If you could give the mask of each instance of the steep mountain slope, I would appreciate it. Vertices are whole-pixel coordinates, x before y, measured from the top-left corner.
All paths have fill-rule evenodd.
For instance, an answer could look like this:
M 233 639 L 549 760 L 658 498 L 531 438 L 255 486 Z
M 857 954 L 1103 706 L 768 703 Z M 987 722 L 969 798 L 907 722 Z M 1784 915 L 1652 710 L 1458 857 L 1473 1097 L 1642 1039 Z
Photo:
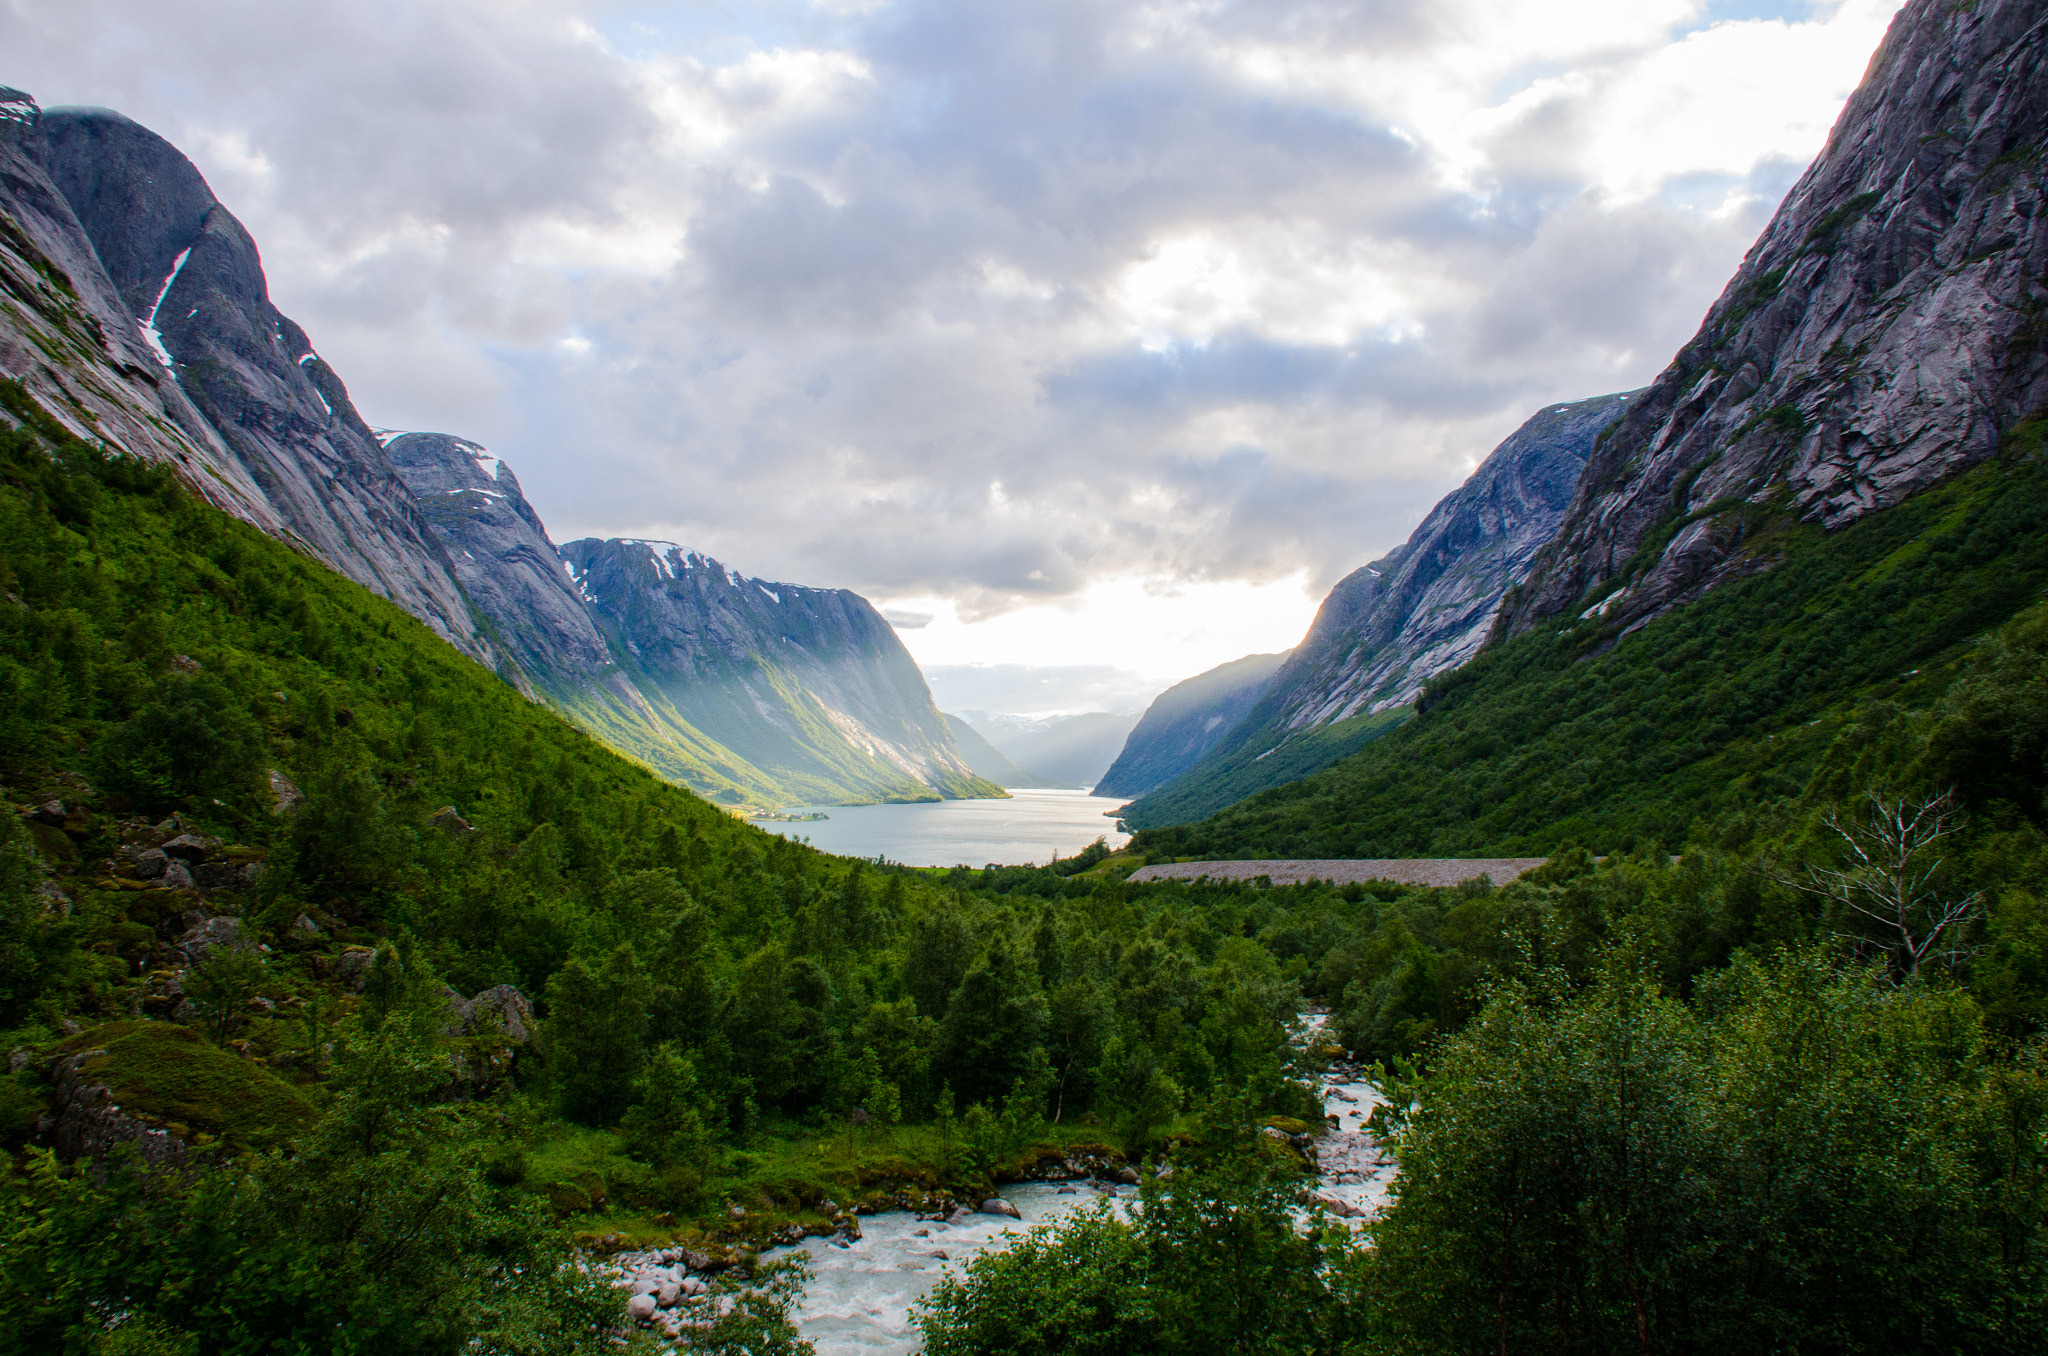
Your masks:
M 1000 792 L 965 773 L 934 710 L 917 711 L 918 732 L 876 740 L 868 730 L 900 726 L 899 698 L 931 705 L 913 665 L 907 698 L 884 683 L 785 694 L 791 729 L 818 715 L 795 715 L 802 705 L 841 712 L 851 723 L 834 735 L 831 720 L 792 758 L 844 762 L 854 776 L 788 784 L 695 728 L 671 703 L 672 685 L 642 684 L 596 624 L 508 469 L 473 444 L 441 434 L 373 434 L 302 330 L 272 306 L 255 245 L 188 160 L 160 137 L 107 109 L 39 110 L 25 93 L 0 89 L 0 374 L 22 383 L 5 397 L 12 422 L 49 423 L 51 436 L 94 438 L 144 460 L 169 464 L 194 493 L 396 602 L 472 657 L 668 776 L 732 803 Z M 906 769 L 929 767 L 931 780 L 904 781 Z M 880 708 L 859 705 L 861 695 L 887 694 Z M 892 677 L 910 662 L 896 645 Z
M 1503 634 L 1520 634 L 1559 614 L 1597 607 L 1623 632 L 1725 580 L 1770 567 L 1776 557 L 1750 540 L 1763 508 L 1834 530 L 1893 504 L 1993 454 L 2012 425 L 2048 405 L 2043 309 L 2048 303 L 2048 228 L 2039 209 L 2048 175 L 2048 83 L 2043 76 L 2048 24 L 2035 0 L 1913 0 L 1898 15 L 1820 155 L 1788 197 L 1698 331 L 1595 454 L 1557 536 L 1502 619 Z
M 1077 786 L 1092 786 L 1113 763 L 1140 717 L 1138 712 L 1089 712 L 1040 722 L 1020 729 L 978 726 L 993 745 L 1016 763 Z
M 732 774 L 762 776 L 789 801 L 816 803 L 1002 796 L 1001 788 L 971 772 L 962 761 L 917 667 L 888 623 L 858 594 L 752 579 L 671 543 L 585 539 L 559 549 L 610 651 L 639 691 L 677 719 L 681 729 L 709 740 L 744 762 Z
M 1538 412 L 1493 450 L 1460 488 L 1441 500 L 1401 547 L 1341 580 L 1324 601 L 1310 630 L 1244 718 L 1191 768 L 1132 805 L 1124 818 L 1134 827 L 1195 820 L 1258 790 L 1298 778 L 1350 753 L 1390 729 L 1430 677 L 1464 662 L 1483 645 L 1505 596 L 1522 579 L 1563 516 L 1595 442 L 1630 406 L 1638 393 L 1620 393 L 1553 406 Z
M 2037 600 L 2048 583 L 2048 471 L 2042 463 L 2048 400 L 2048 241 L 2036 224 L 2048 149 L 2048 23 L 2037 4 L 1912 2 L 1901 11 L 1819 160 L 1794 190 L 1697 336 L 1595 451 L 1557 537 L 1504 608 L 1490 648 L 1432 685 L 1412 726 L 1303 782 L 1263 793 L 1204 823 L 1147 833 L 1152 849 L 1183 854 L 1398 855 L 1404 852 L 1527 851 L 1576 837 L 1598 847 L 1656 838 L 1678 844 L 1703 814 L 1853 789 L 1852 770 L 1891 730 L 1940 698 L 1961 646 Z M 1921 771 L 1937 785 L 1960 774 L 1939 759 Z M 2031 758 L 2029 736 L 2015 734 L 2005 760 Z
M 1200 822 L 1141 830 L 1136 847 L 1151 856 L 1274 857 L 1540 856 L 1577 843 L 1598 853 L 1662 846 L 1673 852 L 1703 832 L 1740 834 L 1782 808 L 1798 813 L 1810 801 L 1849 803 L 1900 744 L 1934 745 L 1940 756 L 1910 774 L 1919 785 L 1970 784 L 1998 797 L 2010 766 L 2041 772 L 2041 675 L 2029 674 L 2022 690 L 1973 700 L 1965 683 L 1986 634 L 2039 602 L 2048 586 L 2048 464 L 2038 452 L 1995 461 L 1832 535 L 1815 526 L 1777 527 L 1769 540 L 1783 559 L 1771 572 L 1729 582 L 1620 642 L 1598 617 L 1521 634 L 1438 680 L 1415 719 L 1327 769 L 1247 798 Z M 2008 733 L 1994 748 L 1947 745 L 1931 717 L 1944 705 L 1982 706 L 1988 698 Z M 2036 796 L 1993 807 L 1993 818 L 2017 828 L 2042 810 Z
M 961 759 L 975 774 L 1006 788 L 1075 789 L 1072 785 L 1019 766 L 1000 751 L 964 718 L 945 713 L 943 717 Z
M 50 211 L 12 213 L 27 235 L 32 223 L 81 231 L 86 246 L 52 239 L 43 254 L 72 280 L 97 274 L 78 296 L 107 336 L 113 361 L 138 371 L 113 395 L 150 428 L 170 423 L 214 450 L 186 479 L 222 476 L 233 491 L 217 500 L 411 611 L 473 658 L 493 662 L 449 564 L 337 377 L 316 354 L 303 331 L 271 305 L 255 244 L 182 153 L 158 136 L 110 109 L 58 109 L 45 112 L 17 148 L 29 153 L 73 215 L 67 224 Z M 9 175 L 12 203 L 35 198 L 41 185 L 15 165 Z M 154 459 L 177 454 L 138 438 L 125 445 Z M 29 374 L 62 387 L 64 378 L 52 371 Z M 155 388 L 144 396 L 137 379 Z
M 1128 737 L 1121 752 L 1094 790 L 1101 796 L 1138 796 L 1150 791 L 1188 770 L 1207 752 L 1232 731 L 1262 695 L 1289 653 L 1248 655 L 1181 682 L 1155 698 Z

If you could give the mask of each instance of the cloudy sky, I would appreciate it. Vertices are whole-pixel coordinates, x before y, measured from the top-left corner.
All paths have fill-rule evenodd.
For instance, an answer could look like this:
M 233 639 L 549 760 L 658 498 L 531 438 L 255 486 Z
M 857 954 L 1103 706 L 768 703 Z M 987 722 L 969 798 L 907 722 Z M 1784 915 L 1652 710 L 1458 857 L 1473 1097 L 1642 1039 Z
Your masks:
M 890 612 L 946 707 L 1028 711 L 1127 707 L 1200 668 L 1296 642 L 1330 582 L 1390 547 L 1505 434 L 1541 404 L 1642 385 L 1689 334 L 1858 81 L 1897 0 L 773 0 L 696 3 L 566 0 L 0 0 L 0 76 L 45 102 L 113 105 L 181 145 L 261 243 L 274 299 L 309 330 L 373 424 L 464 433 L 505 456 L 558 541 L 591 534 L 673 538 L 753 575 L 859 590 Z

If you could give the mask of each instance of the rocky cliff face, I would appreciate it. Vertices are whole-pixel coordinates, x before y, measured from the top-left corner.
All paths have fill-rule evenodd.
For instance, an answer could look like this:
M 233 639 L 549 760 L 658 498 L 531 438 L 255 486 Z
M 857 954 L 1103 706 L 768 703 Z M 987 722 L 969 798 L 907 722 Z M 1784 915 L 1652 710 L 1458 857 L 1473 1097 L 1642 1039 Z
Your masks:
M 76 297 L 74 328 L 94 329 L 96 340 L 59 355 L 39 343 L 34 315 L 9 314 L 15 334 L 0 362 L 35 389 L 61 393 L 80 383 L 99 387 L 86 410 L 130 452 L 177 463 L 196 490 L 406 608 L 471 656 L 492 661 L 448 561 L 344 389 L 299 328 L 271 305 L 255 244 L 183 155 L 160 137 L 108 109 L 58 109 L 45 112 L 6 149 L 7 209 L 18 258 L 52 287 Z
M 1818 158 L 1786 200 L 1696 334 L 1595 453 L 1558 533 L 1501 619 L 1500 634 L 1520 633 L 1557 614 L 1598 615 L 1622 634 L 1726 579 L 1769 568 L 1774 558 L 1756 529 L 1789 516 L 1830 530 L 1887 507 L 1998 451 L 2016 427 L 2048 406 L 2048 238 L 2042 207 L 2048 162 L 2048 20 L 2037 0 L 1913 0 L 1902 9 Z
M 1139 797 L 1190 770 L 1207 752 L 1231 733 L 1259 700 L 1290 653 L 1247 655 L 1180 683 L 1155 698 L 1128 737 L 1121 752 L 1093 790 L 1096 795 L 1111 797 Z
M 1301 645 L 1291 652 L 1243 718 L 1182 774 L 1146 792 L 1128 813 L 1127 822 L 1139 828 L 1200 818 L 1259 790 L 1304 776 L 1376 736 L 1430 677 L 1468 660 L 1488 639 L 1505 596 L 1524 579 L 1566 512 L 1597 439 L 1643 397 L 1632 391 L 1552 406 L 1537 413 L 1497 447 L 1459 489 L 1442 499 L 1402 546 L 1341 580 L 1327 596 Z
M 25 421 L 175 467 L 192 491 L 398 603 L 531 696 L 552 703 L 593 733 L 673 778 L 730 803 L 1003 794 L 962 766 L 918 672 L 890 629 L 854 595 L 788 588 L 791 609 L 715 609 L 715 620 L 606 582 L 614 614 L 602 619 L 578 591 L 509 469 L 477 444 L 438 433 L 372 433 L 302 330 L 272 306 L 254 242 L 175 147 L 113 111 L 39 108 L 26 93 L 0 88 L 0 377 L 0 423 Z M 744 754 L 692 723 L 700 712 L 746 747 Z M 667 620 L 687 628 L 684 638 L 655 635 Z M 717 665 L 690 648 L 708 636 Z M 690 691 L 690 675 L 706 675 L 707 691 Z
M 487 620 L 513 680 L 542 690 L 565 682 L 579 684 L 612 666 L 610 654 L 535 511 L 524 498 L 512 469 L 477 443 L 442 433 L 379 431 L 375 436 L 448 558 L 461 589 Z
M 577 589 L 613 654 L 634 685 L 675 728 L 727 750 L 726 774 L 736 783 L 774 787 L 790 801 L 915 800 L 1004 794 L 963 764 L 919 670 L 887 622 L 858 594 L 753 579 L 672 543 L 586 539 L 559 548 Z

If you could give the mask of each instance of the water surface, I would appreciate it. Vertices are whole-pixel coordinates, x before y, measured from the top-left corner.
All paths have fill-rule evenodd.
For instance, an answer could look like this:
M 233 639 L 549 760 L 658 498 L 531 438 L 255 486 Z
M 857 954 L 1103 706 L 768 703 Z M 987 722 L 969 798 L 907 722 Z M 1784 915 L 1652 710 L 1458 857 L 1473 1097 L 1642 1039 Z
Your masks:
M 830 816 L 824 821 L 795 822 L 758 821 L 759 827 L 791 837 L 800 837 L 824 852 L 872 859 L 878 855 L 904 865 L 925 866 L 1045 864 L 1055 856 L 1070 858 L 1100 835 L 1114 848 L 1128 842 L 1129 835 L 1116 831 L 1114 818 L 1103 814 L 1127 803 L 1125 798 L 1095 797 L 1084 792 L 1018 789 L 1008 799 L 960 800 L 901 805 L 791 807 L 796 814 L 815 810 Z

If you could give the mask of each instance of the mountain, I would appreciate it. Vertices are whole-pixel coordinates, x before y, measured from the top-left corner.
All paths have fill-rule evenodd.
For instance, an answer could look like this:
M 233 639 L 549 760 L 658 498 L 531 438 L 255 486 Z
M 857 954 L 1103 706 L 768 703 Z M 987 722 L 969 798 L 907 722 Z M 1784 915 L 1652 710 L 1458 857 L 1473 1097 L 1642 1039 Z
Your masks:
M 1601 851 L 1682 842 L 1709 824 L 1741 840 L 1764 817 L 1849 798 L 1882 773 L 1901 785 L 1977 787 L 1987 802 L 2025 784 L 2040 747 L 2024 726 L 2040 703 L 2007 688 L 2028 675 L 2039 624 L 2012 621 L 2048 590 L 2048 334 L 2047 235 L 2034 222 L 2048 179 L 2048 29 L 2036 4 L 1911 2 L 1900 12 L 1822 154 L 1789 196 L 1691 343 L 1596 448 L 1562 521 L 1476 658 L 1430 682 L 1410 724 L 1313 776 L 1256 794 L 1201 822 L 1145 831 L 1142 850 L 1184 856 L 1524 855 L 1575 842 Z M 1952 734 L 1988 721 L 2013 726 L 1990 740 Z M 2002 813 L 2038 814 L 2029 793 L 2013 790 Z M 1901 766 L 1899 748 L 1926 750 Z
M 103 109 L 38 110 L 26 93 L 0 89 L 0 269 L 7 297 L 0 315 L 0 370 L 64 430 L 148 460 L 169 462 L 196 493 L 403 606 L 472 658 L 495 664 L 448 560 L 340 383 L 298 327 L 270 303 L 255 243 L 214 196 L 195 167 L 169 143 L 119 114 Z
M 756 769 L 787 801 L 802 803 L 1002 796 L 1001 788 L 971 772 L 961 760 L 918 668 L 892 628 L 865 599 L 848 590 L 819 589 L 751 578 L 670 542 L 584 539 L 561 546 L 559 554 L 613 655 L 638 690 L 673 714 L 680 726 L 714 742 L 740 760 L 727 772 L 737 780 Z
M 1120 754 L 1095 787 L 1095 794 L 1106 796 L 1141 796 L 1188 770 L 1214 745 L 1229 734 L 1256 702 L 1289 655 L 1285 653 L 1247 655 L 1177 684 L 1155 698 L 1127 739 Z
M 1428 679 L 1469 659 L 1486 640 L 1505 597 L 1524 577 L 1572 502 L 1575 486 L 1598 440 L 1640 397 L 1632 391 L 1555 405 L 1538 412 L 1493 450 L 1462 486 L 1440 501 L 1402 546 L 1341 580 L 1327 596 L 1301 645 L 1291 652 L 1250 711 L 1194 765 L 1132 804 L 1123 818 L 1134 827 L 1188 822 L 1262 789 L 1299 778 L 1358 749 L 1395 726 Z
M 1995 454 L 2016 425 L 2048 406 L 2048 366 L 2042 359 L 2048 230 L 2040 209 L 2048 104 L 2040 69 L 2047 36 L 2039 5 L 2022 0 L 1961 4 L 1916 0 L 1901 11 L 1818 157 L 1791 192 L 1699 329 L 1595 454 L 1555 538 L 1502 620 L 1503 635 L 1522 634 L 1555 616 L 1597 608 L 1624 633 L 1728 580 L 1771 567 L 1780 556 L 1756 529 L 1784 517 L 1833 531 L 1887 508 Z
M 1008 722 L 983 718 L 974 725 L 1004 755 L 1017 763 L 1080 787 L 1093 786 L 1114 761 L 1140 716 L 1138 712 L 1090 712 L 1068 716 Z
M 88 438 L 147 461 L 169 463 L 192 492 L 400 605 L 470 657 L 666 776 L 732 804 L 1001 795 L 965 769 L 909 655 L 854 595 L 778 586 L 815 615 L 751 608 L 709 627 L 683 610 L 627 606 L 639 631 L 608 624 L 579 593 L 509 468 L 475 443 L 440 433 L 373 432 L 301 328 L 271 305 L 256 245 L 174 146 L 119 114 L 101 109 L 41 110 L 22 92 L 0 89 L 0 373 L 21 386 L 0 396 L 12 420 L 49 423 L 51 436 Z M 673 655 L 694 642 L 646 634 L 656 615 L 713 638 L 751 677 L 693 659 L 678 670 L 649 670 L 632 647 Z M 690 712 L 736 734 L 744 754 L 697 727 Z M 686 673 L 703 675 L 707 691 L 690 693 Z
M 964 718 L 948 714 L 943 717 L 962 760 L 975 774 L 1006 788 L 1079 789 L 1074 786 L 1021 767 L 1004 755 Z

